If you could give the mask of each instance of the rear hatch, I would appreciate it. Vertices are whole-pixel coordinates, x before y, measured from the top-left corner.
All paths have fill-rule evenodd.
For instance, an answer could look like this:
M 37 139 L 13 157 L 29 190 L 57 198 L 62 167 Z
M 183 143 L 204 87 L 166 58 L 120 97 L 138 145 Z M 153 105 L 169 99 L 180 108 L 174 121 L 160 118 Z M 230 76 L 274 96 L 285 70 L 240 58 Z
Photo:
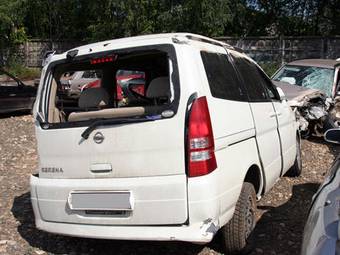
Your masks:
M 153 47 L 114 51 L 99 55 L 92 55 L 85 58 L 75 56 L 72 60 L 51 63 L 48 69 L 38 108 L 37 137 L 40 165 L 39 178 L 56 179 L 56 187 L 39 186 L 37 191 L 41 213 L 45 220 L 53 221 L 98 224 L 183 224 L 187 218 L 186 180 L 184 150 L 184 113 L 178 110 L 179 100 L 179 80 L 175 49 L 170 45 L 158 45 Z M 89 70 L 96 73 L 100 80 L 98 87 L 85 89 L 76 97 L 67 93 L 59 80 L 65 73 Z M 134 89 L 136 76 L 138 80 L 138 90 Z M 154 213 L 164 211 L 168 213 Z

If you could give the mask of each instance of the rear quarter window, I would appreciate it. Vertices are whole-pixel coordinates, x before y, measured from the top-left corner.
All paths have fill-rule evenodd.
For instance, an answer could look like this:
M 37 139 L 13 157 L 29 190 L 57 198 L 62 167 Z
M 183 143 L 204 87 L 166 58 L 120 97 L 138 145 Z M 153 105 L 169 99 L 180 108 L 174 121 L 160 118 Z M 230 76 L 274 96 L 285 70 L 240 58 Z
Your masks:
M 228 55 L 208 52 L 201 52 L 201 55 L 206 74 L 211 92 L 213 97 L 222 99 L 240 101 L 247 101 L 246 93 L 243 90 L 240 83 L 236 72 L 233 66 L 228 59 Z

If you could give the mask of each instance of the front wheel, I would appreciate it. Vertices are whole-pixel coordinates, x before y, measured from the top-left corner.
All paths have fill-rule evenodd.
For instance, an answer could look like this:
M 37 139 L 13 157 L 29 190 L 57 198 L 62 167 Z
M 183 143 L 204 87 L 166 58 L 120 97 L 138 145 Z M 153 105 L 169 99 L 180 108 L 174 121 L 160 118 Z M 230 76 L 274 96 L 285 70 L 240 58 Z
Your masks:
M 253 239 L 251 234 L 255 227 L 256 221 L 256 196 L 254 187 L 251 183 L 245 182 L 242 187 L 241 193 L 236 205 L 235 211 L 233 216 L 231 220 L 221 229 L 223 238 L 222 243 L 224 247 L 226 254 L 244 254 L 249 252 L 252 247 L 253 243 Z

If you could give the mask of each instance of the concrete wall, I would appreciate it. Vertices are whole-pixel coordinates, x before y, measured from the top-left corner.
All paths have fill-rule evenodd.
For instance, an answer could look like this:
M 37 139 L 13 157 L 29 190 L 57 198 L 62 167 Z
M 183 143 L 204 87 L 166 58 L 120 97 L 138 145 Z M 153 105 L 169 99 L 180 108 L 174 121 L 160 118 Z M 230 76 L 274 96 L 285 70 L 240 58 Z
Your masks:
M 48 40 L 29 40 L 20 46 L 18 54 L 22 60 L 25 66 L 30 67 L 41 67 L 43 57 L 44 57 L 45 52 L 51 50 L 55 50 L 57 53 L 61 53 L 78 46 L 82 44 L 82 43 L 77 42 L 65 41 L 58 41 L 52 42 Z
M 289 62 L 293 60 L 307 58 L 340 58 L 340 36 L 335 36 L 331 37 L 248 37 L 244 38 L 228 37 L 220 37 L 215 39 L 217 39 L 238 47 L 242 49 L 259 63 L 280 63 Z M 65 41 L 59 41 L 53 42 L 46 40 L 30 40 L 20 46 L 18 54 L 22 59 L 24 64 L 29 67 L 40 67 L 41 65 L 43 56 L 46 51 L 52 49 L 57 51 L 57 53 L 63 52 L 85 43 Z
M 340 36 L 326 37 L 292 37 L 289 36 L 285 37 L 248 37 L 244 38 L 226 37 L 219 37 L 217 39 L 238 47 L 244 50 L 247 54 L 260 63 L 272 62 L 283 63 L 298 59 L 311 58 L 340 58 Z

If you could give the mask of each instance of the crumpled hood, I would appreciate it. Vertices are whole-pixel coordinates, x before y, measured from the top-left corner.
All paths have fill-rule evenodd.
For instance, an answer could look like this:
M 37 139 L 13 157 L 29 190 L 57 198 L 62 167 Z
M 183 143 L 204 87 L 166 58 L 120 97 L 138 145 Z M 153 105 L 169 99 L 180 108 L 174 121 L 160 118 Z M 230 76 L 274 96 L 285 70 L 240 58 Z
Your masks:
M 303 87 L 301 86 L 294 85 L 284 82 L 277 81 L 273 81 L 274 84 L 282 89 L 287 99 L 290 106 L 303 106 L 305 103 L 314 98 L 321 98 L 325 99 L 327 97 L 326 96 L 322 91 Z

